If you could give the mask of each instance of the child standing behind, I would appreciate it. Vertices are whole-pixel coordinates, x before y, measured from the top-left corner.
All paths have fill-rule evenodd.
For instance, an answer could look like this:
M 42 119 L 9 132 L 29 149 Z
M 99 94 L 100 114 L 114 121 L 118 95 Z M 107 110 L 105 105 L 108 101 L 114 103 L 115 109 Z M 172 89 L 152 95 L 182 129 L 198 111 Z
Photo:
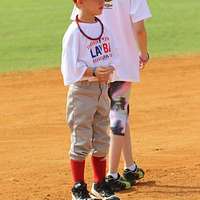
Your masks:
M 62 59 L 61 69 L 64 81 L 64 85 L 69 85 L 69 88 L 67 102 L 67 114 L 68 122 L 71 132 L 71 143 L 70 156 L 72 177 L 74 182 L 74 185 L 72 189 L 72 200 L 90 200 L 92 199 L 88 191 L 84 178 L 85 159 L 88 154 L 91 153 L 91 161 L 93 172 L 93 177 L 92 194 L 97 198 L 107 200 L 119 200 L 119 198 L 115 196 L 106 179 L 106 157 L 109 147 L 109 135 L 108 137 L 110 103 L 108 95 L 108 83 L 110 76 L 113 72 L 115 67 L 114 62 L 116 58 L 115 50 L 110 35 L 100 20 L 94 16 L 101 14 L 104 6 L 104 0 L 74 0 L 74 2 L 80 11 L 76 18 L 76 20 L 72 22 L 64 36 L 63 40 Z

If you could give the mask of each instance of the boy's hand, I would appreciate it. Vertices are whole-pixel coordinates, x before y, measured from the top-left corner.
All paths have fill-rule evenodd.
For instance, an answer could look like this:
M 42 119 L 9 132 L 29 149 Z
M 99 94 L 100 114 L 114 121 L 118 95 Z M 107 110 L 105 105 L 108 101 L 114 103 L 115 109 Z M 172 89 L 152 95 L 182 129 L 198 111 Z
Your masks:
M 112 73 L 113 73 L 115 69 L 113 66 L 109 66 L 107 67 L 111 72 Z
M 107 67 L 98 67 L 96 68 L 96 72 L 95 72 L 97 79 L 98 77 L 99 82 L 103 83 L 107 83 L 108 82 L 110 78 L 110 74 L 112 74 L 114 70 L 115 69 L 111 66 Z
M 147 53 L 143 53 L 145 54 L 141 54 L 139 57 L 140 60 L 139 61 L 140 69 L 143 69 L 149 60 L 149 54 Z

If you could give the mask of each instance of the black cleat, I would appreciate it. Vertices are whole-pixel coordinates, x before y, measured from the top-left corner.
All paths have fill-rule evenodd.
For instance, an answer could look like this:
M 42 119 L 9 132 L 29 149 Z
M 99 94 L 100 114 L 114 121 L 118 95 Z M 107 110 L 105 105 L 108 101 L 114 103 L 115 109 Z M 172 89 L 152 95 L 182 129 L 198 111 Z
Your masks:
M 72 200 L 93 200 L 89 194 L 88 190 L 87 189 L 87 185 L 83 182 L 79 182 L 75 184 L 72 189 Z
M 92 190 L 93 191 L 91 191 L 94 196 L 98 199 L 107 200 L 120 200 L 120 198 L 115 195 L 113 190 L 112 190 L 110 186 L 106 180 L 105 180 L 100 183 L 93 183 Z
M 110 186 L 114 192 L 117 192 L 129 189 L 131 188 L 131 184 L 125 179 L 118 174 L 118 178 L 116 179 L 114 178 L 110 175 L 107 176 L 106 179 L 107 182 Z
M 142 169 L 137 167 L 135 171 L 131 171 L 130 169 L 125 169 L 123 173 L 123 177 L 128 181 L 129 181 L 131 185 L 137 184 L 136 183 L 136 181 L 141 179 L 144 178 L 145 173 L 144 172 Z

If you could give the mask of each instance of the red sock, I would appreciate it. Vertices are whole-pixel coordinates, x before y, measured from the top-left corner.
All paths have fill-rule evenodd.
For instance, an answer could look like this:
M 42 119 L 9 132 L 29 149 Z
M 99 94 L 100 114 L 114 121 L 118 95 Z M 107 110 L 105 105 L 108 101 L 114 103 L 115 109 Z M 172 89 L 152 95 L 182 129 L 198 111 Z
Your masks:
M 105 177 L 106 173 L 106 158 L 104 157 L 96 157 L 92 156 L 91 160 L 92 162 L 93 174 L 93 178 L 95 183 L 99 183 L 102 182 Z
M 83 181 L 84 183 L 84 172 L 85 164 L 85 160 L 81 161 L 75 160 L 71 160 L 71 164 L 72 176 L 74 183 L 80 182 Z

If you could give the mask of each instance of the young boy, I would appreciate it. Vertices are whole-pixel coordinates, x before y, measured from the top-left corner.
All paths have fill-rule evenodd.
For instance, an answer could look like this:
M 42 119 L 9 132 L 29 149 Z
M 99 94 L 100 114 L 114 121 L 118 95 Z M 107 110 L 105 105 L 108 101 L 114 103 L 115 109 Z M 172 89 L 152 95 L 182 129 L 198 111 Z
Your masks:
M 101 14 L 104 6 L 104 0 L 74 0 L 74 2 L 80 11 L 76 18 L 76 20 L 72 22 L 65 34 L 63 40 L 61 69 L 64 81 L 64 85 L 70 85 L 68 93 L 67 106 L 68 111 L 67 112 L 68 124 L 71 130 L 71 143 L 70 156 L 72 177 L 74 182 L 74 185 L 72 189 L 72 200 L 92 200 L 87 188 L 84 178 L 85 157 L 91 152 L 91 162 L 93 170 L 93 179 L 92 194 L 99 199 L 119 200 L 119 198 L 115 196 L 106 179 L 106 157 L 109 147 L 109 138 L 108 134 L 109 124 L 109 119 L 110 101 L 108 95 L 108 82 L 115 66 L 116 55 L 110 35 L 100 20 L 94 16 Z
M 148 62 L 149 56 L 147 49 L 147 37 L 144 24 L 144 20 L 152 16 L 151 14 L 146 0 L 106 0 L 103 12 L 100 18 L 109 29 L 118 42 L 118 49 L 120 53 L 120 63 L 119 68 L 116 69 L 118 75 L 113 77 L 113 81 L 110 85 L 109 91 L 109 95 L 111 99 L 110 124 L 111 128 L 111 143 L 109 155 L 109 169 L 107 179 L 109 183 L 116 192 L 128 188 L 124 181 L 120 176 L 118 172 L 118 167 L 122 151 L 124 159 L 124 168 L 123 177 L 133 185 L 138 180 L 144 177 L 144 171 L 136 165 L 132 157 L 130 131 L 128 118 L 129 112 L 129 99 L 132 82 L 139 82 L 139 69 L 142 69 L 147 62 Z M 74 14 L 80 11 L 75 8 L 72 14 L 72 19 L 74 19 Z

